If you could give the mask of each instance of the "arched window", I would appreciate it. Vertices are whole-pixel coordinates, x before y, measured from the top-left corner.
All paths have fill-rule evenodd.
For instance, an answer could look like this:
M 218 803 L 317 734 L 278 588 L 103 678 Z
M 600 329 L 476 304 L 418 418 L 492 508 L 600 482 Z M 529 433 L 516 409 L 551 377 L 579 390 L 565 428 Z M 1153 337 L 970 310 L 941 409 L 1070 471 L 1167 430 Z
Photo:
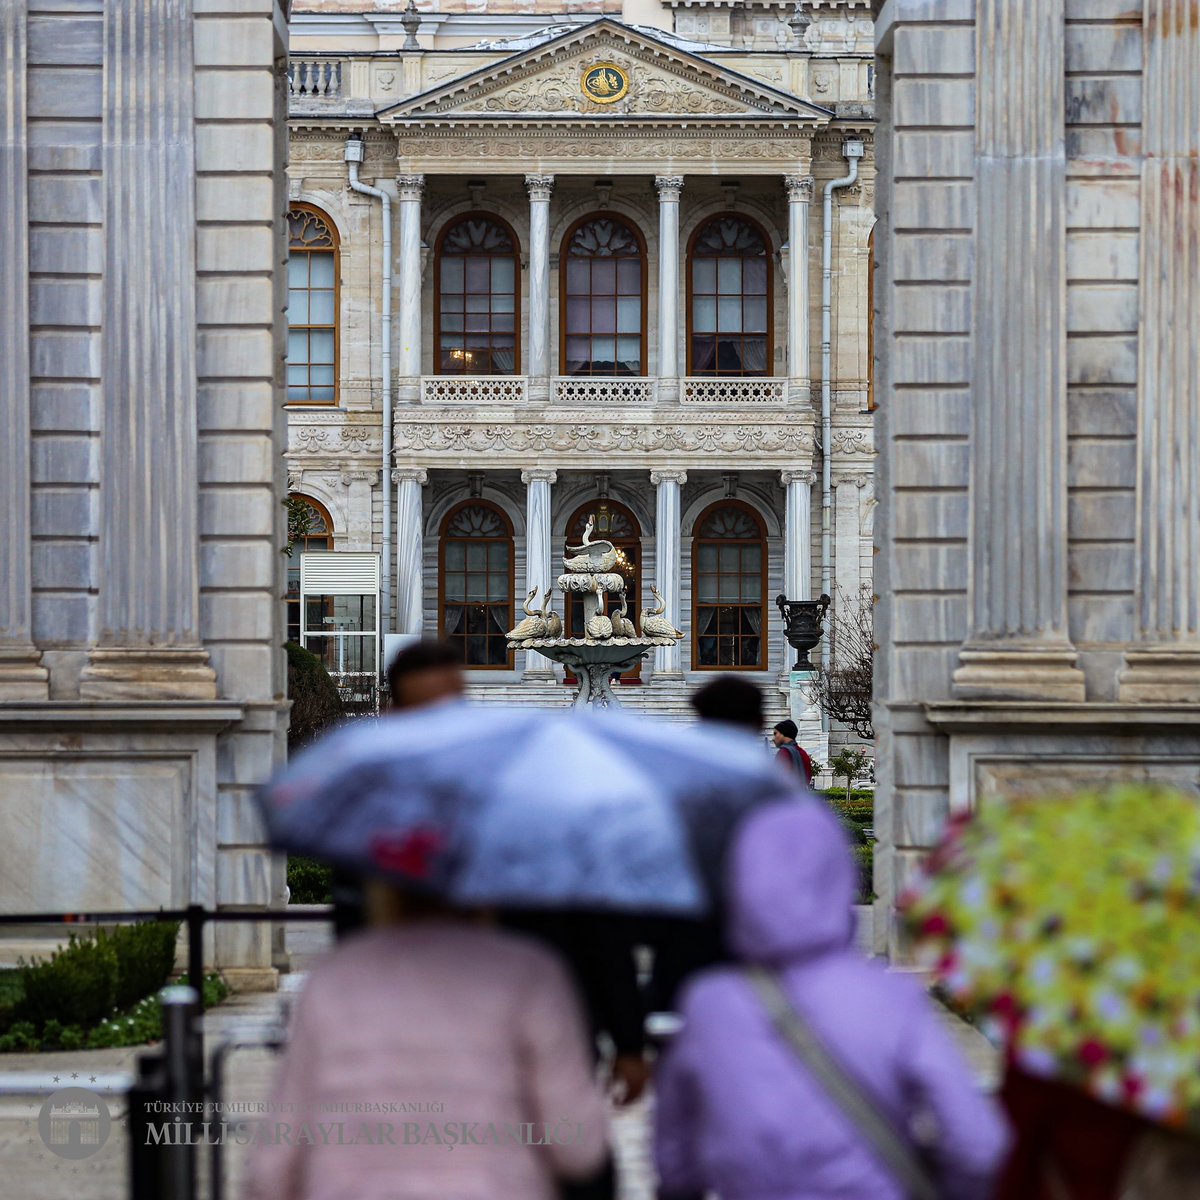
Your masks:
M 645 247 L 640 232 L 622 219 L 608 215 L 593 215 L 576 224 L 565 237 L 560 261 L 561 287 L 562 361 L 565 375 L 629 376 L 646 374 L 645 317 Z
M 300 555 L 307 552 L 334 550 L 332 523 L 326 508 L 309 497 L 293 494 L 289 498 L 288 525 L 290 554 L 288 559 L 286 596 L 288 640 L 299 644 L 301 633 L 300 592 Z
M 579 547 L 588 517 L 594 517 L 593 538 L 611 541 L 620 556 L 615 569 L 624 579 L 628 618 L 637 626 L 642 603 L 642 559 L 640 526 L 634 514 L 622 504 L 606 498 L 598 498 L 579 507 L 568 522 L 566 547 Z M 564 625 L 569 637 L 583 637 L 583 606 L 580 594 L 571 592 L 564 596 Z M 639 662 L 621 676 L 622 682 L 639 682 L 642 675 Z M 614 604 L 614 596 L 608 598 L 608 614 L 619 610 L 619 602 Z
M 289 211 L 287 394 L 288 403 L 336 403 L 338 351 L 338 238 L 332 221 L 318 210 L 308 205 L 294 205 Z
M 440 611 L 440 636 L 460 651 L 462 663 L 467 667 L 502 669 L 512 665 L 505 634 L 513 627 L 514 550 L 512 526 L 504 511 L 486 501 L 470 500 L 455 507 L 446 517 L 441 530 Z
M 753 669 L 766 666 L 764 655 L 766 619 L 765 585 L 766 543 L 764 527 L 758 514 L 746 504 L 730 499 L 709 507 L 696 522 L 692 553 L 694 656 L 694 668 Z
M 697 376 L 763 376 L 771 373 L 772 314 L 770 257 L 766 238 L 758 226 L 739 216 L 725 213 L 708 220 L 694 233 L 689 246 L 689 306 L 688 373 Z
M 498 218 L 484 213 L 470 213 L 449 224 L 438 240 L 435 309 L 437 324 L 435 334 L 440 372 L 451 374 L 513 374 L 519 370 L 517 279 L 518 244 L 510 227 Z

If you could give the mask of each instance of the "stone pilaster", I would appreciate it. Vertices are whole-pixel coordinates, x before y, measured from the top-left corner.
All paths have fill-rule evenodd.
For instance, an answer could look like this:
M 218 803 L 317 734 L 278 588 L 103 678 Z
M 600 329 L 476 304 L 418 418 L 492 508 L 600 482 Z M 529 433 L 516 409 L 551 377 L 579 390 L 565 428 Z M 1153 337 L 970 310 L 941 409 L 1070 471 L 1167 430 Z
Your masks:
M 687 478 L 686 472 L 679 470 L 651 471 L 650 480 L 656 488 L 656 585 L 666 604 L 664 616 L 680 630 L 682 573 L 681 560 L 681 489 Z M 670 646 L 656 648 L 655 676 L 679 677 L 682 673 L 680 643 Z
M 521 472 L 521 479 L 527 488 L 526 555 L 526 592 L 537 588 L 538 594 L 533 600 L 534 607 L 540 607 L 547 591 L 553 587 L 551 533 L 551 487 L 557 480 L 557 472 L 549 469 L 532 469 Z M 536 651 L 525 651 L 525 678 L 530 679 L 546 679 L 552 675 L 550 661 Z
M 370 553 L 374 550 L 373 489 L 380 483 L 380 472 L 364 470 L 342 471 L 340 479 L 343 486 L 347 488 L 346 510 L 348 515 L 345 550 Z
M 1136 629 L 1137 643 L 1128 650 L 1119 688 L 1119 699 L 1130 702 L 1200 702 L 1200 381 L 1195 348 L 1200 329 L 1200 90 L 1197 86 L 1200 40 L 1195 5 L 1187 0 L 1144 0 L 1143 137 L 1139 338 Z
M 530 204 L 529 279 L 529 328 L 527 373 L 529 377 L 530 399 L 544 401 L 549 398 L 550 356 L 550 258 L 549 213 L 554 181 L 553 175 L 527 175 L 524 180 Z
M 27 151 L 26 124 L 26 4 L 20 0 L 0 6 L 0 176 L 0 294 L 4 299 L 0 314 L 0 409 L 4 422 L 4 435 L 0 442 L 0 507 L 6 514 L 7 533 L 0 541 L 0 700 L 45 700 L 48 696 L 48 676 L 32 639 L 30 470 L 31 446 L 30 436 Z
M 129 0 L 104 6 L 103 179 L 105 262 L 103 294 L 103 430 L 101 440 L 99 638 L 80 680 L 84 700 L 127 698 L 216 698 L 216 679 L 199 639 L 198 484 L 196 390 L 195 167 L 193 9 L 188 0 Z
M 977 54 L 976 177 L 977 213 L 973 330 L 969 632 L 954 677 L 954 694 L 963 699 L 1084 700 L 1084 680 L 1067 632 L 1065 206 L 1064 93 L 1064 0 L 979 0 L 976 19 Z M 1031 265 L 1029 270 L 1013 270 L 1014 260 Z
M 423 541 L 424 519 L 421 488 L 428 482 L 427 470 L 409 467 L 393 469 L 392 481 L 396 488 L 397 503 L 396 518 L 396 616 L 398 633 L 421 635 L 424 629 L 423 573 Z
M 866 470 L 834 472 L 832 482 L 834 498 L 834 585 L 839 595 L 834 598 L 840 600 L 843 596 L 851 603 L 856 603 L 863 584 L 861 564 L 861 539 L 862 507 L 864 492 L 870 482 L 870 475 Z
M 422 333 L 422 284 L 423 266 L 420 229 L 422 198 L 426 182 L 423 175 L 402 175 L 397 178 L 399 217 L 399 238 L 397 271 L 399 291 L 399 342 L 397 364 L 400 400 L 416 403 L 419 398 L 420 388 Z
M 659 349 L 659 376 L 664 379 L 674 380 L 680 375 L 678 350 L 679 342 L 679 202 L 684 180 L 682 176 L 655 176 L 655 185 L 659 200 L 659 237 L 658 256 L 659 297 L 658 314 Z
M 809 399 L 810 375 L 809 316 L 810 307 L 809 278 L 809 219 L 814 183 L 811 177 L 790 174 L 784 180 L 788 201 L 787 290 L 788 304 L 788 373 L 792 385 L 804 399 Z

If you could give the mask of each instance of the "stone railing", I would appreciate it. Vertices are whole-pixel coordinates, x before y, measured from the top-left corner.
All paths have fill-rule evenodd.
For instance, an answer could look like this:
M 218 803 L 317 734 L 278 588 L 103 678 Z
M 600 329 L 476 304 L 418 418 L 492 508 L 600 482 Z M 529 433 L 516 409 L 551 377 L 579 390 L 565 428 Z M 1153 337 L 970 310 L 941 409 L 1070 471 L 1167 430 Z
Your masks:
M 301 99 L 310 102 L 326 100 L 335 101 L 343 98 L 343 62 L 338 59 L 323 58 L 319 59 L 292 59 L 287 68 L 289 97 L 294 101 Z
M 482 377 L 464 376 L 424 376 L 421 380 L 421 403 L 429 405 L 461 405 L 465 406 L 514 405 L 524 404 L 527 399 L 527 381 L 525 376 L 495 375 Z
M 553 378 L 551 397 L 553 403 L 566 406 L 583 405 L 596 405 L 620 407 L 632 404 L 654 404 L 657 398 L 657 380 L 649 377 L 616 377 L 573 376 Z
M 762 377 L 690 377 L 682 380 L 681 403 L 685 405 L 732 407 L 774 407 L 786 405 L 788 397 L 788 380 L 784 378 Z

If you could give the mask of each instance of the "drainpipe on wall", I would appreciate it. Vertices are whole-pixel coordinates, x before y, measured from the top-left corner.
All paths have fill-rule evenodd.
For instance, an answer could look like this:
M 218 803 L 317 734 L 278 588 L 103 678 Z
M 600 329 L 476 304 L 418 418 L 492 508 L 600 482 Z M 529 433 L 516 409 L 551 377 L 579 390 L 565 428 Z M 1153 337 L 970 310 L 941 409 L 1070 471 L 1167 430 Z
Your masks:
M 392 336 L 392 229 L 390 197 L 386 191 L 359 182 L 359 168 L 364 156 L 364 147 L 361 139 L 352 137 L 346 141 L 345 156 L 349 174 L 349 186 L 353 191 L 377 198 L 382 201 L 383 248 L 381 325 L 382 423 L 381 491 L 382 503 L 381 624 L 385 631 L 392 629 L 391 602 L 392 496 L 390 482 L 392 447 L 392 379 L 391 358 Z
M 831 380 L 833 191 L 852 186 L 857 180 L 859 159 L 864 155 L 864 143 L 857 139 L 850 139 L 843 143 L 843 154 L 850 166 L 846 176 L 826 183 L 823 195 L 823 238 L 821 411 L 822 431 L 821 592 L 832 597 L 831 556 L 831 518 L 832 500 L 831 477 Z M 828 669 L 830 662 L 830 638 L 824 637 L 821 643 L 822 668 Z

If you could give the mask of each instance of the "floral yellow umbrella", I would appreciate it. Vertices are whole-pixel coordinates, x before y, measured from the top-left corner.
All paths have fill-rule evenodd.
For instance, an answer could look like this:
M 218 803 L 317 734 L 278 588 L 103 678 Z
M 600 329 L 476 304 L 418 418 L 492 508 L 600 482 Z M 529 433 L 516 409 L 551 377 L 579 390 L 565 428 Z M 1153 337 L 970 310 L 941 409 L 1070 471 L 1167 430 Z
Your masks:
M 921 963 L 933 968 L 954 1003 L 1006 1046 L 1014 1062 L 1026 1071 L 1074 1084 L 1098 1099 L 1170 1126 L 1200 1125 L 1200 798 L 1153 785 L 1124 785 L 1109 790 L 1064 797 L 982 801 L 978 814 L 953 824 L 920 881 L 901 902 L 902 917 Z

